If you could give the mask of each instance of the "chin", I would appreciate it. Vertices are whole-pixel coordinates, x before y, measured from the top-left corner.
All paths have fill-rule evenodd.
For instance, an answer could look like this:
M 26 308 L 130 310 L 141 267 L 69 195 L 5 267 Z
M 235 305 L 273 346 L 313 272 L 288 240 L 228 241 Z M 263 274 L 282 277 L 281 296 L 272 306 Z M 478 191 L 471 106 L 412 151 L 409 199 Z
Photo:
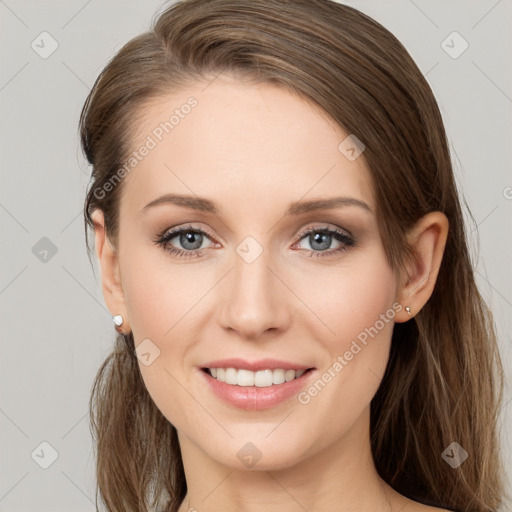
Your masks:
M 245 434 L 242 439 L 232 439 L 217 453 L 209 453 L 210 457 L 220 463 L 231 468 L 239 470 L 260 471 L 273 471 L 285 469 L 292 467 L 298 464 L 306 457 L 305 450 L 306 439 L 298 443 L 288 441 L 288 442 L 276 435 L 272 440 L 273 433 L 266 440 L 265 438 L 272 429 L 265 428 L 265 433 L 261 435 L 252 437 Z M 221 443 L 217 443 L 211 442 L 216 446 L 221 446 Z

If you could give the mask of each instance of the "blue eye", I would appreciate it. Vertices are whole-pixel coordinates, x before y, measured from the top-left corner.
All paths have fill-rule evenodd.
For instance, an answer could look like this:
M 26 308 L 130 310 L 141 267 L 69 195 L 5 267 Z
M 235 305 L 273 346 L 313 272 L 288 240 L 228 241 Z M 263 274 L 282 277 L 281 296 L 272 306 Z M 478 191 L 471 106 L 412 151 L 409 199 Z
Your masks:
M 201 247 L 205 239 L 212 239 L 213 237 L 204 230 L 189 225 L 161 233 L 154 242 L 172 255 L 181 258 L 201 257 L 206 251 L 210 250 L 213 245 L 205 249 Z M 312 257 L 325 257 L 340 253 L 355 245 L 355 240 L 347 233 L 338 229 L 330 229 L 327 227 L 313 227 L 303 231 L 298 235 L 299 239 L 293 247 L 295 247 L 304 239 L 308 239 L 311 249 L 299 249 L 308 251 Z M 178 242 L 184 249 L 177 248 L 171 241 L 178 238 Z M 334 249 L 328 250 L 334 240 L 338 242 L 339 246 Z
M 298 236 L 300 237 L 299 243 L 303 239 L 307 239 L 312 250 L 304 249 L 311 252 L 310 256 L 315 257 L 325 257 L 340 253 L 355 245 L 355 240 L 347 233 L 338 229 L 330 229 L 327 227 L 317 228 L 319 227 L 313 227 L 301 232 Z M 339 242 L 339 246 L 336 249 L 326 250 L 331 246 L 333 239 Z
M 205 237 L 210 238 L 210 236 L 203 230 L 189 226 L 184 226 L 159 235 L 155 243 L 161 246 L 171 254 L 181 258 L 187 258 L 200 256 L 203 249 L 198 252 L 199 248 L 202 244 Z M 170 241 L 176 238 L 180 239 L 179 242 L 186 250 L 179 249 L 173 246 Z

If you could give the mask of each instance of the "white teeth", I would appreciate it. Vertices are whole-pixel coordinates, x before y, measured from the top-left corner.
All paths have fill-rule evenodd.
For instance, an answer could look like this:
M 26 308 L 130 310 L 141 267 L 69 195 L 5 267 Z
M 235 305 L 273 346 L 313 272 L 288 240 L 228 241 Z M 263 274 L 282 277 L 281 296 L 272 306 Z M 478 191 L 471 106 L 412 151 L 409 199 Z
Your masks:
M 293 370 L 275 369 L 273 370 L 267 369 L 254 372 L 246 369 L 224 368 L 208 368 L 211 376 L 222 382 L 232 385 L 245 386 L 267 387 L 288 382 L 303 375 L 306 370 Z
M 293 370 L 286 370 L 284 376 L 286 382 L 293 380 L 295 377 L 295 371 Z
M 232 368 L 226 368 L 225 370 L 224 381 L 229 384 L 237 384 L 237 373 L 236 369 Z
M 240 386 L 255 386 L 255 373 L 247 370 L 242 369 L 237 372 L 234 370 L 236 374 L 236 378 L 235 382 L 226 381 L 227 383 L 232 384 L 236 384 Z
M 272 370 L 261 370 L 254 373 L 254 385 L 257 387 L 268 387 L 273 385 L 273 374 Z
M 273 384 L 280 384 L 285 382 L 285 370 L 279 369 L 277 369 L 273 371 Z

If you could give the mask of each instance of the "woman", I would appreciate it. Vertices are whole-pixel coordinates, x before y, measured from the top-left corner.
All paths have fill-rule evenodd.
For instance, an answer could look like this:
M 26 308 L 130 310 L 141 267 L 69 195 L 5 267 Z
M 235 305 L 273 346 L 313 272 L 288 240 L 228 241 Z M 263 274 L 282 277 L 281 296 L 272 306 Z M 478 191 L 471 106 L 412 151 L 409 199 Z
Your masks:
M 118 332 L 115 349 L 100 368 L 91 397 L 91 421 L 97 444 L 97 487 L 108 511 L 164 510 L 175 511 L 259 510 L 358 511 L 497 510 L 504 498 L 496 425 L 502 389 L 502 372 L 491 315 L 476 287 L 442 119 L 430 87 L 403 46 L 385 28 L 353 8 L 325 0 L 272 1 L 187 0 L 168 7 L 157 19 L 152 30 L 129 41 L 100 74 L 85 104 L 80 121 L 82 145 L 93 172 L 84 210 L 87 227 L 93 228 L 105 299 Z

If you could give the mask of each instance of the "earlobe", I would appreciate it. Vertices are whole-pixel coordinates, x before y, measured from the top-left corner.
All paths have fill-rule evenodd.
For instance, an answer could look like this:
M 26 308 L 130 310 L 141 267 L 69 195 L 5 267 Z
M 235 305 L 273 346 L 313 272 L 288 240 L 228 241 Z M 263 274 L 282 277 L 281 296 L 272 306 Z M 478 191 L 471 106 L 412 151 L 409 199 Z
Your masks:
M 119 262 L 116 250 L 109 239 L 106 232 L 103 212 L 98 209 L 93 212 L 91 216 L 94 224 L 95 236 L 95 249 L 101 271 L 102 289 L 106 305 L 113 317 L 121 314 L 124 320 L 122 328 L 126 328 L 127 318 L 124 295 L 121 284 L 119 268 Z
M 433 292 L 442 261 L 448 233 L 449 225 L 447 217 L 441 212 L 436 211 L 427 214 L 421 218 L 408 235 L 408 242 L 412 250 L 412 256 L 407 263 L 407 276 L 399 291 L 400 302 L 404 307 L 403 311 L 395 317 L 397 322 L 405 322 L 417 314 L 428 300 Z

